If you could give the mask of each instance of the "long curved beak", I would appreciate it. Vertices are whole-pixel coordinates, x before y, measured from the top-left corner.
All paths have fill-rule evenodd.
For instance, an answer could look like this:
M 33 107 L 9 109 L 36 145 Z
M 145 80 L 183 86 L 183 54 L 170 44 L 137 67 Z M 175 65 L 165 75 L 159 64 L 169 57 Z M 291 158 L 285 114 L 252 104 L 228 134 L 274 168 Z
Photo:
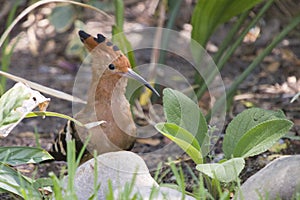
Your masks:
M 146 86 L 148 88 L 154 93 L 158 96 L 160 96 L 158 92 L 142 77 L 131 69 L 129 68 L 127 72 L 123 74 L 127 77 L 132 78 L 140 82 Z

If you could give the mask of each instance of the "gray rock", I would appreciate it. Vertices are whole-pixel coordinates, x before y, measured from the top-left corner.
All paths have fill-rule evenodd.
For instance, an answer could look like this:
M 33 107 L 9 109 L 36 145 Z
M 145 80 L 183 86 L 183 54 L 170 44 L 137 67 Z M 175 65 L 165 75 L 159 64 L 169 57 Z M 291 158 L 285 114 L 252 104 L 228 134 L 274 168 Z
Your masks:
M 280 197 L 280 199 L 291 199 L 294 194 L 298 191 L 300 191 L 300 155 L 296 155 L 294 156 L 284 156 L 275 160 L 268 164 L 268 165 L 252 176 L 241 186 L 241 190 L 238 196 L 240 200 L 241 199 L 248 200 L 265 199 L 269 199 L 271 200 Z
M 153 188 L 149 187 L 138 187 L 138 189 L 137 191 L 140 198 L 141 196 L 143 200 L 183 200 L 181 199 L 188 200 L 194 200 L 196 199 L 192 197 L 185 194 L 183 198 L 183 194 L 177 190 L 171 188 L 165 187 L 156 187 L 153 192 Z M 119 193 L 119 191 L 114 191 L 114 195 L 115 199 L 120 199 L 117 197 L 122 197 L 122 194 Z M 133 196 L 132 194 L 131 198 Z
M 144 199 L 149 199 L 153 186 L 157 192 L 152 199 L 181 199 L 182 194 L 178 191 L 173 189 L 162 187 L 160 188 L 156 182 L 151 176 L 147 167 L 144 161 L 141 157 L 134 153 L 126 151 L 120 151 L 118 152 L 113 152 L 102 154 L 97 157 L 98 173 L 98 182 L 100 185 L 97 195 L 97 199 L 106 199 L 106 195 L 109 191 L 109 187 L 108 183 L 111 182 L 114 199 L 120 199 L 117 197 L 124 195 L 124 187 L 129 187 L 133 179 L 135 180 L 133 189 L 129 196 L 132 197 L 136 193 Z M 78 199 L 86 200 L 93 194 L 94 188 L 94 170 L 95 162 L 93 158 L 83 164 L 77 169 L 75 177 L 75 189 Z M 64 180 L 64 188 L 67 188 L 68 176 Z M 191 197 L 186 196 L 186 199 L 195 199 Z

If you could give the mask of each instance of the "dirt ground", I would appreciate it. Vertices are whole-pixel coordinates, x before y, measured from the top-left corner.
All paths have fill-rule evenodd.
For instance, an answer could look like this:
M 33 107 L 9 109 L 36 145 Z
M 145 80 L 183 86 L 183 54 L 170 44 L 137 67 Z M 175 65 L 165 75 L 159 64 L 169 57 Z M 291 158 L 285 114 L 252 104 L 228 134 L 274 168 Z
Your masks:
M 288 137 L 281 139 L 277 145 L 279 150 L 275 148 L 260 155 L 247 160 L 247 166 L 243 173 L 243 181 L 273 159 L 284 154 L 300 154 L 300 100 L 290 103 L 291 98 L 300 90 L 300 34 L 295 30 L 280 44 L 240 86 L 237 94 L 234 99 L 232 107 L 228 113 L 226 119 L 226 124 L 236 115 L 251 105 L 266 109 L 282 109 L 288 118 L 295 123 Z M 9 72 L 13 74 L 49 87 L 72 94 L 73 82 L 81 62 L 79 55 L 66 54 L 66 48 L 71 38 L 77 37 L 74 25 L 62 32 L 57 32 L 47 17 L 55 5 L 51 4 L 37 9 L 19 22 L 10 35 L 13 40 L 18 36 L 19 40 L 13 54 Z M 226 86 L 230 85 L 233 81 L 261 51 L 284 26 L 287 19 L 286 15 L 271 17 L 278 8 L 274 7 L 268 13 L 261 24 L 262 34 L 257 43 L 243 44 L 230 60 L 221 73 Z M 43 148 L 49 150 L 57 132 L 62 128 L 66 121 L 62 119 L 47 117 L 46 119 L 36 118 L 23 120 L 8 137 L 0 140 L 0 146 L 36 146 L 34 131 L 39 133 L 39 142 Z M 150 10 L 153 6 L 150 0 L 143 1 L 127 1 L 125 13 L 125 31 L 135 27 L 152 26 L 157 26 L 158 20 L 156 15 L 152 16 Z M 160 161 L 167 161 L 166 153 L 157 151 L 171 142 L 158 133 L 146 140 L 141 140 L 137 142 L 132 151 L 141 154 L 152 171 Z M 104 20 L 102 16 L 84 9 L 79 9 L 77 18 L 85 24 L 87 30 L 100 31 L 108 35 L 114 21 Z M 19 167 L 24 174 L 31 174 L 34 170 L 38 169 L 37 177 L 47 176 L 51 170 L 59 175 L 59 169 L 65 164 L 61 162 L 53 162 L 35 166 Z M 182 31 L 188 25 L 193 4 L 186 1 L 183 5 L 175 24 L 175 30 Z M 72 115 L 72 103 L 57 98 L 51 97 L 51 103 L 47 110 Z M 175 146 L 169 149 L 176 153 L 178 161 L 188 174 L 187 166 L 195 169 L 193 163 Z M 212 38 L 210 45 L 218 45 L 232 24 L 228 23 L 222 26 Z M 147 50 L 136 53 L 137 63 L 149 62 L 151 54 Z M 215 146 L 212 153 L 216 158 L 222 156 L 221 146 L 222 142 L 222 136 Z M 162 181 L 173 182 L 174 178 L 169 172 Z M 167 65 L 172 65 L 177 61 L 168 56 Z M 6 17 L 0 19 L 1 27 L 0 31 L 4 31 L 4 25 Z M 209 104 L 208 99 L 202 99 L 199 104 L 204 106 Z M 24 1 L 18 12 L 19 13 L 24 9 L 28 2 Z M 9 81 L 8 87 L 12 86 L 15 82 Z M 108 14 L 113 15 L 108 5 Z M 156 103 L 161 103 L 161 99 L 155 99 Z M 146 152 L 157 152 L 152 155 Z M 290 138 L 299 136 L 296 140 Z M 141 119 L 136 120 L 141 123 Z M 222 134 L 225 130 L 220 130 Z

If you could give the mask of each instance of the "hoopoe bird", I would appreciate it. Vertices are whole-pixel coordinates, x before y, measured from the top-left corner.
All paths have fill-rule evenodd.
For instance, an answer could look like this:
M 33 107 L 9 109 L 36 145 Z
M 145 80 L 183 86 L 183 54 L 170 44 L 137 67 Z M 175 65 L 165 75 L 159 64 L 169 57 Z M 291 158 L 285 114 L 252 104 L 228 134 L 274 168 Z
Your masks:
M 94 37 L 80 29 L 79 36 L 84 45 L 91 54 L 92 58 L 92 80 L 87 95 L 87 103 L 84 107 L 75 117 L 79 121 L 84 124 L 100 121 L 105 122 L 89 129 L 77 126 L 69 120 L 65 127 L 57 136 L 50 152 L 56 160 L 66 160 L 67 151 L 66 144 L 66 140 L 75 139 L 77 156 L 89 134 L 91 135 L 87 148 L 84 154 L 84 160 L 91 158 L 94 150 L 99 154 L 112 151 L 125 150 L 130 150 L 134 144 L 136 136 L 136 127 L 130 109 L 130 105 L 125 96 L 125 92 L 127 84 L 127 78 L 132 78 L 142 83 L 154 93 L 159 96 L 159 93 L 144 79 L 132 70 L 128 58 L 121 52 L 117 46 L 112 43 L 105 37 L 101 33 Z

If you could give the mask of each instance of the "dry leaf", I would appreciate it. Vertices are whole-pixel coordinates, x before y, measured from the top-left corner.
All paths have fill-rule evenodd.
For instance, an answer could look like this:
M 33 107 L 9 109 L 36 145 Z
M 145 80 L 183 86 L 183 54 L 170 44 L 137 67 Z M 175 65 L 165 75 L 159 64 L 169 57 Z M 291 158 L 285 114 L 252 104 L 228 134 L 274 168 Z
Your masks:
M 271 73 L 273 73 L 277 71 L 280 66 L 280 62 L 274 62 L 270 63 L 267 67 L 267 71 Z
M 156 145 L 160 144 L 161 140 L 157 139 L 147 138 L 138 138 L 137 141 L 138 143 L 151 145 L 152 146 L 158 146 Z
M 251 28 L 244 38 L 243 41 L 243 42 L 247 43 L 251 43 L 255 42 L 260 34 L 260 28 L 258 26 L 254 26 L 256 27 Z

